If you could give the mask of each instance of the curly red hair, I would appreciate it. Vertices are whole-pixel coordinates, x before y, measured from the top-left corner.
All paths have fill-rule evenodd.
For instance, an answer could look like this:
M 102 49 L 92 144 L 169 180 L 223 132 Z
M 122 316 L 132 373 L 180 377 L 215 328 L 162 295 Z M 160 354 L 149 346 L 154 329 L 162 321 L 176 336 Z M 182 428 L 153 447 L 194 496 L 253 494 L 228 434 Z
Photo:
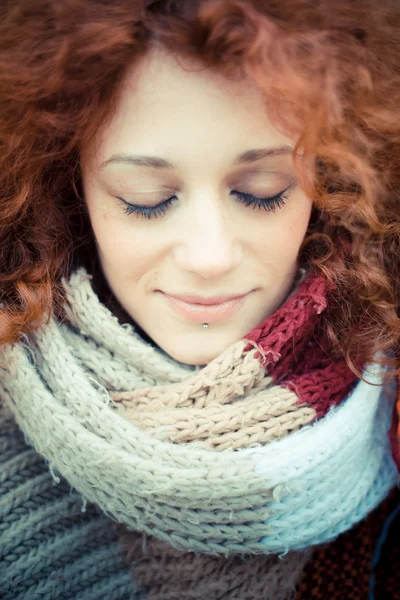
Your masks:
M 399 317 L 400 79 L 400 6 L 390 0 L 245 0 L 212 1 L 188 0 L 35 0 L 20 0 L 0 9 L 0 186 L 0 280 L 2 300 L 0 315 L 0 343 L 12 342 L 40 325 L 51 307 L 61 311 L 61 277 L 69 271 L 88 231 L 78 226 L 83 214 L 80 193 L 80 149 L 91 142 L 117 101 L 117 91 L 127 69 L 155 44 L 198 61 L 228 77 L 251 77 L 265 94 L 267 113 L 279 129 L 297 140 L 293 155 L 299 182 L 315 206 L 300 256 L 301 261 L 322 273 L 337 286 L 331 293 L 324 323 L 336 351 L 344 355 L 350 368 L 356 371 L 356 356 L 368 361 L 378 354 L 394 368 L 399 369 L 400 321 Z

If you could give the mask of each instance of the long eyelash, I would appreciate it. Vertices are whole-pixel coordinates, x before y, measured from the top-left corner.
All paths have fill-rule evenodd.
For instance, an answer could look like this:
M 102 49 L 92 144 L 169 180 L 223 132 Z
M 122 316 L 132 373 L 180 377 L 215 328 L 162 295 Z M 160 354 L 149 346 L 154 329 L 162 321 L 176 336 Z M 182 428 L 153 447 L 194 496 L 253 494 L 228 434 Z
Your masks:
M 231 193 L 238 197 L 241 203 L 245 204 L 245 206 L 252 206 L 254 210 L 255 208 L 262 209 L 268 212 L 275 212 L 277 208 L 282 208 L 285 204 L 287 199 L 288 189 L 287 189 L 272 197 L 259 197 L 241 192 L 235 191 Z
M 289 188 L 272 197 L 259 197 L 241 192 L 233 191 L 231 193 L 238 198 L 240 202 L 247 206 L 252 206 L 254 210 L 255 208 L 262 209 L 268 212 L 275 212 L 276 209 L 284 206 L 286 202 Z M 117 198 L 123 203 L 125 213 L 129 215 L 135 214 L 139 217 L 143 217 L 149 219 L 163 216 L 176 198 L 176 196 L 171 196 L 157 205 L 151 207 L 147 207 L 130 203 L 119 197 Z
M 174 200 L 175 196 L 173 196 L 152 207 L 147 207 L 130 203 L 121 198 L 117 198 L 123 203 L 125 213 L 129 215 L 135 214 L 139 217 L 144 217 L 150 219 L 153 217 L 157 218 L 158 217 L 164 215 L 167 210 Z

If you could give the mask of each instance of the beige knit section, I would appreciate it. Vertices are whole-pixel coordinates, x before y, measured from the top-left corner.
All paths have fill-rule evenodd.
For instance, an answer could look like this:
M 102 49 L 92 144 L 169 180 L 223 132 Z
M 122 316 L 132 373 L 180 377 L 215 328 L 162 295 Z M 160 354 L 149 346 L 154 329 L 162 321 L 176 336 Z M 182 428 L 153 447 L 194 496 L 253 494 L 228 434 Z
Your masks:
M 275 384 L 256 357 L 264 352 L 255 344 L 245 352 L 251 342 L 239 340 L 204 367 L 192 367 L 178 363 L 143 341 L 130 325 L 121 326 L 94 294 L 87 274 L 80 270 L 64 285 L 69 303 L 65 308 L 72 327 L 62 327 L 62 334 L 74 356 L 106 391 L 115 403 L 113 407 L 118 414 L 144 431 L 151 431 L 153 439 L 179 444 L 191 442 L 206 450 L 233 450 L 258 446 L 283 438 L 315 420 L 316 414 L 313 408 L 298 404 L 299 400 L 294 392 Z
M 260 361 L 255 357 L 256 349 L 244 352 L 248 342 L 239 341 L 202 370 L 184 381 L 166 386 L 149 387 L 129 392 L 110 392 L 111 398 L 120 403 L 118 409 L 121 415 L 142 429 L 151 430 L 155 438 L 176 443 L 198 442 L 203 447 L 215 450 L 236 449 L 254 446 L 282 438 L 313 421 L 316 415 L 315 410 L 307 406 L 297 405 L 298 399 L 295 393 L 273 383 L 273 378 L 266 375 Z

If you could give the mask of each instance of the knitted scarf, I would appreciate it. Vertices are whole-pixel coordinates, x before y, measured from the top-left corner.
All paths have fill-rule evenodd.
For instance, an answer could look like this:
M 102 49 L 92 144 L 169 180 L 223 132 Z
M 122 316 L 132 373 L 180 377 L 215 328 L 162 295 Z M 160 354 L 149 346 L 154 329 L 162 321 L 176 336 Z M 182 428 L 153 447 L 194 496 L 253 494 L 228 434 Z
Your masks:
M 269 563 L 278 575 L 274 580 L 293 582 L 305 566 L 300 551 L 332 540 L 368 515 L 386 496 L 399 479 L 388 436 L 395 404 L 391 385 L 382 388 L 382 370 L 375 363 L 364 367 L 365 381 L 356 379 L 342 358 L 333 358 L 320 315 L 327 307 L 328 281 L 312 273 L 305 274 L 281 307 L 243 339 L 234 343 L 205 367 L 191 367 L 178 363 L 142 339 L 131 325 L 121 325 L 115 316 L 100 302 L 91 285 L 91 277 L 81 268 L 65 281 L 67 321 L 61 323 L 54 318 L 22 342 L 2 347 L 0 392 L 32 446 L 46 458 L 55 480 L 59 472 L 87 500 L 98 505 L 107 516 L 131 530 L 152 536 L 154 547 L 170 548 L 176 563 L 176 551 L 194 551 L 193 558 L 208 555 L 233 560 L 245 555 L 288 554 L 285 561 Z M 264 598 L 285 598 L 282 582 L 281 592 Z

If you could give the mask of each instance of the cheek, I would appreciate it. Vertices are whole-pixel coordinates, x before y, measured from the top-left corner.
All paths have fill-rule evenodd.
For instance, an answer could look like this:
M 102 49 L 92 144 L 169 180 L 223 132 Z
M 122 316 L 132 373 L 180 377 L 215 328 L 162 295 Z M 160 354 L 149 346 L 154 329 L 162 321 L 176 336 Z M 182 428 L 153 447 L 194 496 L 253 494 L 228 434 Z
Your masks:
M 290 268 L 297 258 L 302 241 L 307 230 L 309 219 L 309 212 L 307 204 L 302 211 L 283 211 L 279 218 L 264 221 L 263 225 L 260 224 L 256 235 L 252 236 L 254 247 L 257 247 L 257 253 L 263 263 L 271 267 L 278 272 L 286 267 Z
M 288 253 L 292 254 L 295 253 L 297 254 L 307 231 L 308 225 L 310 219 L 312 207 L 312 201 L 301 192 L 300 192 L 293 197 L 293 201 L 289 208 L 286 221 L 281 230 L 281 244 L 287 248 Z
M 105 213 L 91 216 L 92 225 L 97 244 L 99 255 L 103 266 L 108 273 L 126 274 L 130 278 L 134 273 L 139 276 L 151 268 L 157 260 L 161 250 L 159 239 L 140 231 L 140 228 L 136 228 L 133 219 L 125 215 L 121 218 Z

